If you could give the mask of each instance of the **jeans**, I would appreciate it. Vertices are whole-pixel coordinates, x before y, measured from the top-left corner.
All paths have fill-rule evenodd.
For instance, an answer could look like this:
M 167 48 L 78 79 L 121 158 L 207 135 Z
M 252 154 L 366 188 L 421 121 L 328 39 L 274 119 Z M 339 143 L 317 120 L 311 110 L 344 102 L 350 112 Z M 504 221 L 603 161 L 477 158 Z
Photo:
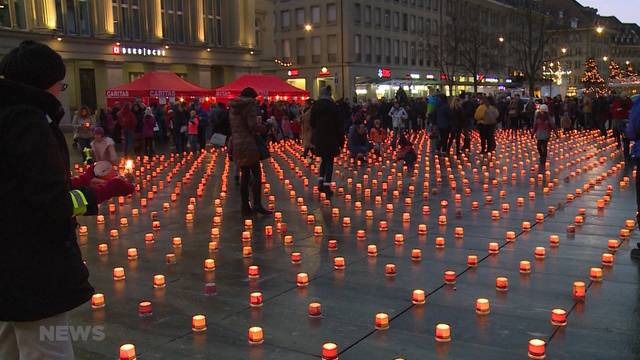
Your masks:
M 242 206 L 249 206 L 249 185 L 251 180 L 251 187 L 253 198 L 253 208 L 262 207 L 261 198 L 261 182 L 262 180 L 261 167 L 259 162 L 254 165 L 250 166 L 244 166 L 240 168 L 241 176 L 241 182 L 240 184 L 241 188 L 241 192 Z
M 199 151 L 199 147 L 198 136 L 197 134 L 189 134 L 188 136 L 188 140 L 190 148 L 192 152 L 196 152 Z
M 18 322 L 4 322 L 0 321 L 0 358 L 10 360 L 37 360 L 41 359 L 54 360 L 74 360 L 74 355 L 70 331 L 68 337 L 64 337 L 60 336 L 64 329 L 69 330 L 68 326 L 68 316 L 66 312 L 52 317 L 36 321 Z M 93 333 L 91 336 L 104 336 L 104 333 L 98 334 Z
M 324 156 L 321 158 L 321 162 L 319 170 L 319 185 L 328 185 L 331 183 L 334 163 L 334 158 L 331 156 Z

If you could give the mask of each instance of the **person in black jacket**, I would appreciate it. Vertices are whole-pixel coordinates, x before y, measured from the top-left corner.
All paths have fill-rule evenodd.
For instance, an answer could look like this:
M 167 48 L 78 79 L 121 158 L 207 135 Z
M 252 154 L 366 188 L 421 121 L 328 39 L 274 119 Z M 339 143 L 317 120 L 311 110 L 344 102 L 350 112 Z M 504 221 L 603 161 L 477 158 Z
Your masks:
M 70 341 L 49 341 L 41 338 L 41 327 L 67 326 L 67 312 L 90 300 L 94 290 L 88 280 L 88 273 L 76 240 L 76 216 L 96 214 L 98 204 L 114 196 L 131 194 L 133 186 L 119 177 L 106 181 L 94 178 L 93 169 L 89 168 L 81 177 L 70 178 L 69 152 L 65 138 L 58 125 L 65 112 L 56 96 L 67 87 L 62 82 L 65 76 L 65 65 L 57 53 L 45 45 L 26 40 L 3 58 L 0 69 L 0 118 L 0 199 L 0 242 L 2 246 L 0 253 L 0 358 L 5 359 L 73 359 L 73 349 Z
M 464 129 L 466 125 L 466 120 L 461 100 L 458 96 L 452 99 L 450 106 L 450 110 L 452 126 L 452 130 L 448 140 L 449 144 L 447 145 L 447 149 L 451 149 L 455 142 L 456 148 L 456 154 L 460 155 L 462 151 L 461 146 L 461 136 Z
M 328 86 L 321 89 L 319 99 L 314 104 L 311 109 L 310 121 L 312 130 L 312 143 L 314 147 L 314 153 L 322 158 L 319 170 L 318 189 L 323 192 L 330 197 L 333 193 L 330 186 L 332 180 L 333 166 L 334 158 L 339 155 L 344 142 L 343 124 L 339 116 L 338 108 L 331 97 L 331 87 Z

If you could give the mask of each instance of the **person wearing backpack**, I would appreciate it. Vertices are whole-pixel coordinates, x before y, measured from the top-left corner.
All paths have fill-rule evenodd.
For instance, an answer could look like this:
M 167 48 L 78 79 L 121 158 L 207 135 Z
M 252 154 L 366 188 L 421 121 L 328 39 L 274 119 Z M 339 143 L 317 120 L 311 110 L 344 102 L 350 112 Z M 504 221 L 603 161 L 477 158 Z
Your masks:
M 478 123 L 478 128 L 481 140 L 481 153 L 485 154 L 494 151 L 496 147 L 495 136 L 495 127 L 500 114 L 498 108 L 497 110 L 495 99 L 490 96 L 482 99 L 482 103 L 476 111 L 475 118 Z

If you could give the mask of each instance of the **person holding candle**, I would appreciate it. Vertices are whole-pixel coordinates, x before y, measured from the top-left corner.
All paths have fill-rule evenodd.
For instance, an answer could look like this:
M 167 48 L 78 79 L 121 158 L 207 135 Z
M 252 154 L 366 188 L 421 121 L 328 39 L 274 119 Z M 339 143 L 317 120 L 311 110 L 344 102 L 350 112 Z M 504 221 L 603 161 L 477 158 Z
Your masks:
M 63 83 L 66 73 L 65 65 L 60 55 L 46 45 L 30 41 L 24 41 L 4 57 L 0 63 L 0 157 L 0 173 L 7 175 L 0 177 L 0 229 L 0 242 L 4 245 L 0 254 L 0 358 L 5 359 L 74 359 L 71 341 L 42 339 L 42 327 L 67 326 L 67 312 L 90 300 L 95 291 L 88 280 L 88 273 L 76 240 L 76 216 L 96 214 L 98 204 L 112 197 L 129 195 L 134 190 L 132 185 L 120 178 L 105 181 L 94 178 L 93 168 L 89 166 L 82 176 L 70 178 L 69 152 L 65 138 L 59 126 L 65 112 L 57 97 L 67 86 Z
M 230 102 L 231 145 L 233 149 L 233 158 L 241 173 L 241 212 L 244 217 L 248 217 L 254 212 L 269 216 L 272 212 L 264 208 L 262 204 L 262 173 L 260 161 L 268 157 L 268 149 L 262 135 L 267 130 L 257 114 L 257 108 L 255 99 L 258 95 L 255 90 L 249 87 L 244 89 L 239 96 Z M 252 185 L 253 203 L 249 203 L 249 186 L 250 182 Z
M 340 119 L 338 107 L 331 97 L 331 87 L 327 86 L 320 90 L 320 97 L 313 105 L 311 109 L 310 120 L 310 124 L 312 128 L 312 143 L 314 147 L 314 153 L 322 158 L 319 170 L 318 187 L 319 191 L 324 193 L 328 196 L 334 195 L 330 187 L 332 179 L 334 158 L 339 155 L 344 143 L 343 123 Z

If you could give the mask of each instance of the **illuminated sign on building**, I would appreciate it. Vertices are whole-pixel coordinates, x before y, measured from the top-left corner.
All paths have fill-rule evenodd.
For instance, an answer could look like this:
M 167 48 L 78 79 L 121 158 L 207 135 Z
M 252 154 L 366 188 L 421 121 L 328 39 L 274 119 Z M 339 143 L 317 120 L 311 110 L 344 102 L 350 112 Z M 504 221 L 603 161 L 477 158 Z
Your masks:
M 378 71 L 378 77 L 383 78 L 391 78 L 391 70 L 387 68 L 379 68 Z
M 331 75 L 331 74 L 330 70 L 326 67 L 322 67 L 319 73 L 317 74 L 320 76 L 327 76 Z
M 112 55 L 133 55 L 148 56 L 152 56 L 161 57 L 166 56 L 166 50 L 159 48 L 134 47 L 129 47 L 118 45 L 112 45 Z
M 298 76 L 299 74 L 299 70 L 297 69 L 290 69 L 290 71 L 289 69 L 287 73 L 289 77 L 293 76 Z

